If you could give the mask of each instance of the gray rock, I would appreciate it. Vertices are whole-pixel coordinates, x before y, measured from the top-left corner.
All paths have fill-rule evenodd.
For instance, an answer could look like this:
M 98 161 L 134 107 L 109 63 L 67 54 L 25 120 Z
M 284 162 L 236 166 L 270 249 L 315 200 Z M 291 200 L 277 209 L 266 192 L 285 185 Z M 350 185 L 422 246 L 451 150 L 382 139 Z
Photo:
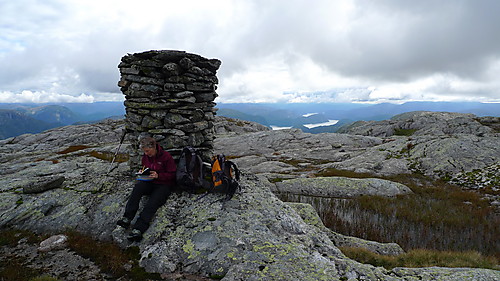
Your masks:
M 338 236 L 322 228 L 307 222 L 290 205 L 279 200 L 271 191 L 271 184 L 262 176 L 253 176 L 246 173 L 246 167 L 241 167 L 244 173 L 241 183 L 243 189 L 232 200 L 221 202 L 221 195 L 211 194 L 197 201 L 199 195 L 174 193 L 158 211 L 149 229 L 145 232 L 143 241 L 134 245 L 139 246 L 142 258 L 140 262 L 148 271 L 169 274 L 176 271 L 233 280 L 336 280 L 340 279 L 381 280 L 446 279 L 450 276 L 473 280 L 480 277 L 485 280 L 499 278 L 499 271 L 478 269 L 399 269 L 391 271 L 355 262 L 345 257 L 337 248 L 337 244 L 345 243 L 372 244 Z M 0 171 L 5 171 L 0 180 L 0 228 L 20 228 L 42 233 L 59 233 L 68 229 L 80 231 L 101 240 L 112 240 L 124 247 L 130 246 L 124 230 L 115 224 L 120 217 L 135 180 L 126 172 L 130 170 L 127 162 L 111 163 L 96 156 L 96 152 L 114 154 L 124 122 L 106 122 L 54 129 L 37 135 L 26 135 L 0 141 Z M 384 144 L 380 138 L 336 134 L 313 136 L 292 130 L 280 136 L 271 131 L 249 133 L 245 135 L 247 146 L 242 146 L 243 140 L 236 136 L 225 138 L 239 141 L 239 145 L 217 146 L 215 151 L 227 151 L 241 156 L 256 155 L 270 161 L 288 160 L 288 165 L 294 166 L 291 160 L 298 159 L 300 163 L 312 163 L 310 168 L 325 165 L 322 159 L 337 158 L 342 148 L 352 157 L 361 155 L 373 147 Z M 36 175 L 57 176 L 65 174 L 64 188 L 52 189 L 39 193 L 22 194 L 18 191 Z M 75 263 L 60 258 L 66 265 L 54 261 L 54 266 L 71 267 L 75 264 L 85 264 L 86 269 L 69 276 L 65 280 L 90 280 L 100 273 L 95 267 L 75 258 Z M 120 153 L 134 154 L 127 142 Z M 309 153 L 303 150 L 304 144 L 314 146 L 315 152 Z M 373 243 L 374 251 L 391 252 L 385 246 L 378 248 Z M 328 156 L 327 151 L 336 152 Z
M 316 178 L 299 178 L 287 180 L 276 183 L 276 191 L 280 193 L 291 194 L 297 194 L 311 196 L 316 196 L 336 198 L 351 198 L 366 195 L 386 196 L 386 197 L 412 193 L 411 189 L 404 185 L 386 180 L 374 178 L 361 179 L 341 177 L 320 177 Z
M 271 130 L 270 128 L 255 122 L 245 121 L 231 118 L 220 116 L 215 116 L 215 130 L 218 135 L 228 135 L 243 134 L 251 132 L 263 131 L 267 131 Z
M 459 268 L 447 268 L 431 267 L 429 268 L 394 268 L 392 271 L 394 276 L 398 278 L 404 278 L 407 280 L 441 280 L 445 281 L 468 280 L 495 281 L 500 280 L 500 271 L 495 271 L 483 269 Z
M 329 134 L 312 134 L 304 133 L 299 130 L 280 130 L 255 132 L 242 135 L 228 135 L 217 138 L 214 142 L 214 147 L 227 155 L 236 157 L 235 161 L 244 169 L 248 169 L 255 173 L 266 174 L 272 176 L 285 172 L 294 177 L 308 177 L 321 170 L 330 169 L 348 170 L 360 173 L 366 173 L 378 176 L 390 176 L 402 174 L 420 173 L 435 179 L 451 179 L 457 176 L 463 180 L 456 180 L 465 184 L 466 180 L 478 181 L 470 178 L 470 172 L 480 173 L 486 176 L 481 182 L 495 184 L 499 180 L 494 176 L 500 172 L 496 167 L 500 158 L 500 133 L 489 133 L 479 137 L 475 134 L 440 135 L 394 136 L 386 138 L 333 133 Z M 247 161 L 249 157 L 257 157 L 262 160 L 258 164 L 252 161 Z M 474 185 L 480 189 L 487 184 Z M 276 164 L 276 160 L 287 165 Z M 256 169 L 256 164 L 264 168 Z M 282 170 L 284 166 L 288 167 L 286 171 Z
M 32 193 L 39 193 L 52 189 L 61 187 L 62 183 L 64 182 L 65 178 L 64 176 L 50 176 L 46 177 L 42 177 L 38 179 L 34 182 L 32 182 L 23 187 L 23 193 L 27 194 Z
M 36 244 L 29 243 L 26 239 L 21 239 L 15 247 L 0 246 L 0 264 L 11 264 L 13 260 L 22 260 L 24 264 L 33 269 L 43 272 L 43 276 L 50 276 L 60 280 L 77 281 L 84 280 L 95 281 L 106 280 L 108 276 L 102 273 L 97 265 L 88 259 L 81 256 L 66 248 L 58 249 L 52 249 L 47 252 L 40 253 Z
M 345 133 L 370 136 L 384 137 L 388 137 L 399 134 L 410 134 L 414 136 L 423 135 L 443 135 L 466 134 L 483 135 L 495 132 L 494 125 L 500 122 L 491 118 L 479 118 L 472 114 L 455 113 L 447 112 L 438 112 L 416 111 L 396 115 L 389 120 L 379 121 L 360 121 L 350 125 L 343 127 L 338 130 L 339 133 Z
M 38 251 L 41 252 L 47 252 L 55 250 L 59 250 L 63 249 L 67 247 L 67 243 L 68 237 L 65 235 L 59 234 L 61 235 L 54 235 L 41 242 L 39 248 L 38 246 Z

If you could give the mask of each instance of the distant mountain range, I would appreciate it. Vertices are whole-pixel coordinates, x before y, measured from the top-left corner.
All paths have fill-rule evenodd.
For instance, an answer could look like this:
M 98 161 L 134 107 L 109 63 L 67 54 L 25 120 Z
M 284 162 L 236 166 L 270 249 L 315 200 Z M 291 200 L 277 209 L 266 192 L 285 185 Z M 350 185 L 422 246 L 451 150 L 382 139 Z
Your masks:
M 470 113 L 480 116 L 500 116 L 500 103 L 458 102 L 408 102 L 403 104 L 393 104 L 389 103 L 373 104 L 333 103 L 328 104 L 324 103 L 320 104 L 262 104 L 232 103 L 228 104 L 222 103 L 217 104 L 218 111 L 218 115 L 250 121 L 254 121 L 269 127 L 288 127 L 299 128 L 306 132 L 314 133 L 331 132 L 335 132 L 342 126 L 356 121 L 363 120 L 368 121 L 373 120 L 377 121 L 389 119 L 393 116 L 406 112 L 417 111 L 436 111 L 466 113 Z M 328 126 L 322 126 L 311 128 L 304 127 L 305 124 L 324 123 L 330 120 L 339 120 L 336 124 Z
M 89 123 L 108 118 L 123 118 L 125 111 L 124 106 L 122 102 L 98 102 L 94 103 L 37 104 L 24 104 L 0 103 L 0 139 L 3 139 L 27 133 L 38 133 L 48 129 L 67 125 Z
M 376 104 L 334 103 L 305 104 L 295 103 L 291 104 L 275 103 L 217 103 L 218 110 L 217 115 L 249 121 L 256 122 L 269 127 L 275 127 L 298 128 L 305 132 L 316 133 L 335 132 L 341 127 L 356 121 L 363 120 L 367 121 L 372 120 L 378 121 L 388 119 L 397 114 L 413 111 L 439 111 L 465 113 L 470 113 L 480 116 L 500 116 L 500 103 L 456 102 L 410 102 L 402 104 L 392 104 L 388 103 Z M 0 103 L 0 140 L 26 133 L 37 133 L 52 128 L 67 125 L 89 123 L 108 118 L 123 118 L 125 113 L 123 102 L 98 102 L 94 103 L 68 103 L 46 104 L 22 104 Z M 323 126 L 315 126 L 310 124 L 328 123 L 333 125 Z

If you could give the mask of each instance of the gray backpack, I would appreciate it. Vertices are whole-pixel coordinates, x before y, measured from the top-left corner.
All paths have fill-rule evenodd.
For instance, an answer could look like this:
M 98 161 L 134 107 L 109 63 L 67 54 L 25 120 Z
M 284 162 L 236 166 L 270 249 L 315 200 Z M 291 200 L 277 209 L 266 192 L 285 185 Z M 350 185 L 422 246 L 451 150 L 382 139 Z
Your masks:
M 177 184 L 182 191 L 186 191 L 190 193 L 195 193 L 201 189 L 206 189 L 211 185 L 205 178 L 205 174 L 203 166 L 203 162 L 200 156 L 195 148 L 188 146 L 183 148 L 177 165 L 176 178 Z

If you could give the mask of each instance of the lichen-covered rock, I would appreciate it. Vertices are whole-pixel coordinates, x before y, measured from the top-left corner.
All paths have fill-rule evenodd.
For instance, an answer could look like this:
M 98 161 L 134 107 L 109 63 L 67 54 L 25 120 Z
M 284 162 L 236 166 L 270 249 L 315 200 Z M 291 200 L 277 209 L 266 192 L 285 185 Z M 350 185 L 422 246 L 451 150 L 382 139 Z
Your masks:
M 494 280 L 500 276 L 499 271 L 476 269 L 406 269 L 388 270 L 358 263 L 347 258 L 338 249 L 336 243 L 365 243 L 351 238 L 343 242 L 341 238 L 303 218 L 296 209 L 278 199 L 271 191 L 272 184 L 263 177 L 246 173 L 245 167 L 241 167 L 244 174 L 241 184 L 244 189 L 230 201 L 220 201 L 221 195 L 211 194 L 199 200 L 199 195 L 174 193 L 158 211 L 150 227 L 144 234 L 144 239 L 138 244 L 142 257 L 140 263 L 149 271 L 161 273 L 183 272 L 227 280 L 376 280 L 449 279 L 453 278 Z M 130 168 L 125 160 L 110 164 L 110 159 L 101 155 L 113 155 L 117 148 L 124 122 L 116 121 L 54 129 L 38 135 L 25 135 L 0 141 L 0 193 L 0 228 L 20 228 L 42 233 L 60 233 L 68 229 L 79 231 L 101 240 L 113 240 L 124 248 L 131 245 L 126 238 L 127 231 L 115 224 L 121 216 L 134 181 L 128 172 Z M 267 144 L 257 150 L 264 150 L 266 159 L 279 160 L 281 156 L 289 157 L 304 150 L 304 143 L 319 145 L 312 154 L 317 157 L 329 150 L 345 149 L 347 154 L 359 154 L 371 147 L 382 143 L 381 139 L 369 137 L 343 135 L 310 139 L 308 135 L 293 131 L 281 137 L 275 135 L 271 142 L 268 138 L 270 131 L 246 134 L 249 147 L 258 148 L 262 140 Z M 64 176 L 65 180 L 60 187 L 39 193 L 22 193 L 22 188 L 38 176 Z M 67 280 L 89 277 L 87 273 L 99 274 L 97 268 L 84 266 L 89 272 L 77 272 Z M 124 143 L 119 154 L 131 152 L 130 144 Z M 301 162 L 322 165 L 304 157 Z M 284 145 L 283 154 L 277 155 L 281 151 L 277 144 Z M 227 148 L 220 145 L 215 151 L 223 151 Z M 64 266 L 55 261 L 53 266 Z M 250 138 L 261 137 L 261 141 Z M 236 147 L 228 147 L 232 151 Z
M 268 131 L 272 129 L 258 123 L 231 118 L 220 116 L 215 116 L 215 130 L 216 134 L 221 135 L 235 135 L 249 133 L 249 132 Z
M 479 136 L 475 134 L 458 134 L 454 135 L 438 134 L 407 136 L 394 136 L 386 138 L 346 134 L 310 134 L 297 130 L 281 130 L 256 132 L 243 135 L 233 135 L 215 140 L 215 147 L 220 147 L 225 154 L 234 157 L 233 161 L 243 168 L 248 169 L 254 173 L 265 174 L 271 178 L 307 177 L 315 174 L 320 170 L 332 169 L 345 170 L 382 176 L 390 176 L 415 173 L 423 174 L 431 178 L 449 180 L 457 178 L 454 182 L 461 183 L 468 188 L 481 188 L 490 187 L 498 190 L 498 179 L 494 177 L 499 171 L 497 167 L 500 157 L 500 134 L 493 132 Z M 465 179 L 483 184 L 474 185 L 467 184 Z M 482 174 L 482 179 L 473 178 L 474 174 Z M 253 160 L 259 159 L 258 164 Z
M 65 179 L 65 177 L 63 176 L 49 176 L 47 177 L 41 177 L 39 178 L 35 181 L 25 185 L 23 188 L 23 193 L 27 194 L 30 193 L 38 193 L 46 191 L 51 189 L 58 188 L 61 186 Z
M 290 213 L 290 209 L 267 189 L 263 188 L 256 178 L 248 178 L 242 181 L 243 192 L 230 201 L 222 201 L 219 195 L 209 195 L 198 201 L 194 201 L 200 196 L 181 197 L 173 196 L 170 200 L 181 200 L 176 204 L 168 204 L 171 208 L 166 207 L 159 214 L 158 223 L 162 224 L 163 234 L 158 237 L 156 233 L 145 236 L 146 244 L 141 262 L 148 270 L 163 270 L 182 269 L 187 272 L 201 272 L 209 276 L 237 276 L 241 280 L 274 276 L 278 279 L 289 278 L 300 280 L 317 280 L 334 278 L 339 274 L 329 259 L 322 256 L 342 256 L 325 234 L 310 229 L 297 214 Z M 181 209 L 173 210 L 178 204 L 184 205 Z M 298 267 L 302 270 L 292 270 Z

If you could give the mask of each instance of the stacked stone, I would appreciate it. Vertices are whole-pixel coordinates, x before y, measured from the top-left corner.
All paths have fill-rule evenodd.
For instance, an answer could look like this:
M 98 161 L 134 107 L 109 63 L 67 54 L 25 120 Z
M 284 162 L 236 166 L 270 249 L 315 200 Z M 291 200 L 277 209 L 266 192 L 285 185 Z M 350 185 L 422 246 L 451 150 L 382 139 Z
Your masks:
M 140 138 L 147 136 L 152 136 L 159 142 L 161 146 L 172 154 L 177 159 L 183 147 L 188 146 L 194 147 L 200 151 L 205 161 L 209 159 L 213 149 L 213 141 L 215 137 L 213 120 L 216 111 L 214 100 L 217 96 L 216 89 L 217 80 L 216 73 L 222 62 L 216 59 L 208 59 L 201 56 L 180 51 L 162 50 L 131 54 L 122 57 L 119 67 L 121 75 L 121 79 L 118 84 L 126 99 L 124 103 L 126 108 L 126 128 L 133 147 L 137 152 Z M 130 160 L 134 162 L 138 160 Z

